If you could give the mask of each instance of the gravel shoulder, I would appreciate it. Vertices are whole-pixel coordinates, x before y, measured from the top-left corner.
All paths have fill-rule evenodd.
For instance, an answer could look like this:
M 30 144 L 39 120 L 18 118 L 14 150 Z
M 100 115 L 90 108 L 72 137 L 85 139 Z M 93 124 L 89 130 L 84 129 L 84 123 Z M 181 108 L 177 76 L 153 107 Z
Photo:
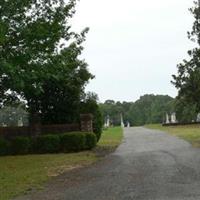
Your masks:
M 124 138 L 123 142 L 114 153 L 111 154 L 102 160 L 89 167 L 74 170 L 69 173 L 66 173 L 54 179 L 47 184 L 45 186 L 43 190 L 31 193 L 23 197 L 17 198 L 17 200 L 130 200 L 200 200 L 200 150 L 192 147 L 188 142 L 160 131 L 151 130 L 140 127 L 124 129 Z

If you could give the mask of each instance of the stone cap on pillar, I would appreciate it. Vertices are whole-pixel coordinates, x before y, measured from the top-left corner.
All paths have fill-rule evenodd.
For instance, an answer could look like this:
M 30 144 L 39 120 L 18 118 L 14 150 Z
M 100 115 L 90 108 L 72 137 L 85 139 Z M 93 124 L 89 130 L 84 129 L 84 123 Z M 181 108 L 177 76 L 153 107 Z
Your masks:
M 90 112 L 89 114 L 81 114 L 80 117 L 81 121 L 86 121 L 93 120 L 93 116 Z

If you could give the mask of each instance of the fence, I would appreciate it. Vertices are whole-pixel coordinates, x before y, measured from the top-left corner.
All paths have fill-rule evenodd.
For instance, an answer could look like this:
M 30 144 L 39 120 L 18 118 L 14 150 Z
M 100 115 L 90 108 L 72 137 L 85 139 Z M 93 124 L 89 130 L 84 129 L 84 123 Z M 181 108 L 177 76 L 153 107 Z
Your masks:
M 0 127 L 0 137 L 7 138 L 5 139 L 10 139 L 14 138 L 18 136 L 23 136 L 34 137 L 39 135 L 50 134 L 57 134 L 70 132 L 77 131 L 86 131 L 91 132 L 93 131 L 92 122 L 93 118 L 91 114 L 82 114 L 80 117 L 80 125 L 79 123 L 69 124 L 62 124 L 46 125 L 42 125 L 39 123 L 35 123 L 29 126 L 17 127 Z
M 162 126 L 178 126 L 191 125 L 200 125 L 200 122 L 190 122 L 186 123 L 188 122 L 183 123 L 185 122 L 182 122 L 178 123 L 163 123 Z

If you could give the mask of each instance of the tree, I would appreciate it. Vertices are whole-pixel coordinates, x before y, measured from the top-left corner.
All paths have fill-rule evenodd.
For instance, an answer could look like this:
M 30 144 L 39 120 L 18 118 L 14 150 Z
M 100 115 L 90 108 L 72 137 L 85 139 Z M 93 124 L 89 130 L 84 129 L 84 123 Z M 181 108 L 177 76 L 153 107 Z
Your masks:
M 112 100 L 107 100 L 103 103 L 105 104 L 100 104 L 100 108 L 103 115 L 104 120 L 106 120 L 108 116 L 109 116 L 111 124 L 116 125 L 120 125 L 120 115 L 123 111 L 122 105 L 121 102 L 116 102 Z
M 85 84 L 93 77 L 88 71 L 87 66 L 84 60 L 80 60 L 79 57 L 83 49 L 82 44 L 85 39 L 85 35 L 88 31 L 88 29 L 83 30 L 80 34 L 75 33 L 71 31 L 71 27 L 68 21 L 73 15 L 75 11 L 76 0 L 69 0 L 66 4 L 65 0 L 14 0 L 2 0 L 0 7 L 0 91 L 3 96 L 8 90 L 15 94 L 15 97 L 26 101 L 32 117 L 36 113 L 41 112 L 43 123 L 64 123 L 74 121 L 77 115 L 79 107 L 81 94 L 83 93 Z
M 200 100 L 199 102 L 200 96 L 200 47 L 199 49 L 200 43 L 200 8 L 199 4 L 196 0 L 194 3 L 194 7 L 190 9 L 191 12 L 194 16 L 195 20 L 193 24 L 192 31 L 188 33 L 188 38 L 197 43 L 198 47 L 195 48 L 189 51 L 188 50 L 189 57 L 190 55 L 190 60 L 183 60 L 183 63 L 179 64 L 178 67 L 178 73 L 177 75 L 173 75 L 173 80 L 172 82 L 179 91 L 178 92 L 178 96 L 186 101 L 191 104 L 194 104 L 197 112 L 199 112 L 200 110 Z
M 179 122 L 187 123 L 191 123 L 191 122 L 196 120 L 197 117 L 196 108 L 195 104 L 189 103 L 182 97 L 177 97 L 174 102 L 175 110 L 176 110 L 177 118 Z
M 75 53 L 74 51 L 77 49 L 71 48 L 73 49 L 68 48 L 63 54 L 64 58 L 56 58 L 55 62 L 59 62 L 55 66 L 55 71 L 58 77 L 57 79 L 47 79 L 43 86 L 43 92 L 41 96 L 41 105 L 42 121 L 44 124 L 59 123 L 66 123 L 66 122 L 70 123 L 78 120 L 80 112 L 80 105 L 81 97 L 84 93 L 84 87 L 87 82 L 92 76 L 87 70 L 87 66 L 84 62 L 76 60 L 79 52 Z M 69 62 L 69 58 L 75 61 L 73 63 Z M 72 51 L 74 52 L 67 52 Z
M 123 103 L 113 101 L 111 100 L 107 101 L 106 100 L 104 104 L 100 104 L 100 107 L 102 111 L 104 119 L 108 114 L 114 126 L 115 125 L 120 125 L 120 114 L 123 114 L 123 118 L 125 123 L 128 122 L 132 125 L 143 125 L 149 123 L 162 123 L 165 116 L 166 112 L 170 113 L 175 111 L 175 109 L 172 104 L 174 99 L 166 95 L 155 95 L 149 94 L 151 95 L 145 95 L 140 97 L 140 99 L 134 102 L 121 102 Z

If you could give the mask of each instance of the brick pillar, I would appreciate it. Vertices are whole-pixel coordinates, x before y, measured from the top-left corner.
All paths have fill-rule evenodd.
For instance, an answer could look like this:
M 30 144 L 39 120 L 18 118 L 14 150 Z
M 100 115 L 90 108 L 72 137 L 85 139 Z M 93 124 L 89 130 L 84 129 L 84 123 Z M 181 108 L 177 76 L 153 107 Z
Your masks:
M 38 113 L 36 113 L 31 116 L 30 127 L 30 132 L 31 136 L 37 136 L 41 134 L 41 125 L 40 114 Z
M 80 115 L 81 127 L 81 131 L 84 132 L 93 132 L 93 115 L 91 114 L 82 114 Z

